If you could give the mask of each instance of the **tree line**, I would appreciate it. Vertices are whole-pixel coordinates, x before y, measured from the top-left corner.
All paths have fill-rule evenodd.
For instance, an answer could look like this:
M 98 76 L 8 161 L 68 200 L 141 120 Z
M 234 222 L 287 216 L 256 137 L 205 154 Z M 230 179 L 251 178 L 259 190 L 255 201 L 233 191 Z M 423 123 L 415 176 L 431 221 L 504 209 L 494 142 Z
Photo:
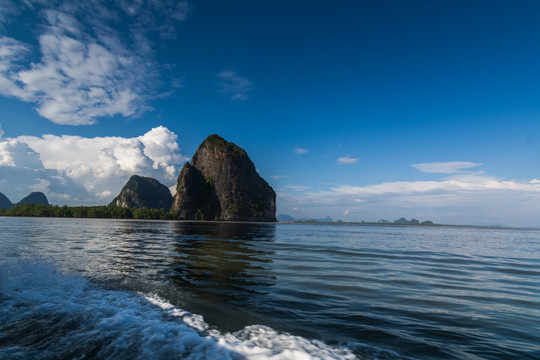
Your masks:
M 52 205 L 36 204 L 19 204 L 7 209 L 0 209 L 0 216 L 40 217 L 56 217 L 79 218 L 94 218 L 117 219 L 151 219 L 172 220 L 173 216 L 168 210 L 162 209 L 134 208 L 126 208 L 115 206 L 79 206 L 73 207 Z

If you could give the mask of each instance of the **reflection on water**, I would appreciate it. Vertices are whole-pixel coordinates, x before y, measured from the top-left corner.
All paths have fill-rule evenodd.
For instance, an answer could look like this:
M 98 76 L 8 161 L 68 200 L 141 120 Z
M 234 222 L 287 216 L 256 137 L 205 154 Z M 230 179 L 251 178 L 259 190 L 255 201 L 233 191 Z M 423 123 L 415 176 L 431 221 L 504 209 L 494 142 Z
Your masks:
M 243 303 L 255 294 L 266 294 L 265 288 L 275 285 L 272 273 L 272 251 L 266 250 L 262 243 L 275 241 L 275 224 L 229 223 L 184 223 L 174 223 L 174 232 L 177 236 L 173 244 L 174 249 L 173 264 L 174 274 L 170 276 L 178 286 L 189 289 L 201 297 L 213 297 L 217 296 L 223 301 L 239 304 Z
M 164 272 L 171 283 L 170 291 L 181 292 L 181 305 L 193 312 L 203 314 L 207 321 L 227 331 L 235 331 L 251 324 L 264 323 L 257 311 L 260 304 L 266 302 L 267 294 L 276 282 L 273 265 L 274 252 L 268 248 L 275 241 L 276 225 L 255 223 L 177 222 L 171 224 L 170 231 L 172 235 L 168 251 L 169 268 Z M 169 292 L 166 297 L 173 300 L 177 295 Z

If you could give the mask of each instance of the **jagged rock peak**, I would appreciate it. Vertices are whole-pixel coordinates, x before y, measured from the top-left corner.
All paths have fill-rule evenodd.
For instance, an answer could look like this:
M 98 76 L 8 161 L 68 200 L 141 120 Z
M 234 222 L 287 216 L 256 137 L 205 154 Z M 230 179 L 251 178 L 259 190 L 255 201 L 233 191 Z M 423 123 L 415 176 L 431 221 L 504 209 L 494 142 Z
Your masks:
M 2 193 L 0 193 L 0 209 L 8 209 L 12 207 L 13 205 L 13 203 Z
M 17 204 L 34 204 L 38 205 L 42 204 L 45 205 L 49 205 L 48 199 L 47 198 L 44 193 L 40 192 L 33 192 L 18 202 Z
M 140 207 L 159 209 L 170 209 L 173 201 L 173 198 L 168 188 L 157 180 L 152 178 L 133 175 L 127 182 L 117 197 L 112 200 L 111 205 L 128 208 L 142 208 Z
M 172 208 L 172 211 L 178 219 L 192 219 L 246 221 L 276 221 L 275 214 L 275 202 L 276 194 L 270 186 L 257 172 L 254 165 L 244 149 L 214 134 L 209 136 L 203 141 L 194 155 L 191 162 L 184 165 L 177 182 L 177 191 Z

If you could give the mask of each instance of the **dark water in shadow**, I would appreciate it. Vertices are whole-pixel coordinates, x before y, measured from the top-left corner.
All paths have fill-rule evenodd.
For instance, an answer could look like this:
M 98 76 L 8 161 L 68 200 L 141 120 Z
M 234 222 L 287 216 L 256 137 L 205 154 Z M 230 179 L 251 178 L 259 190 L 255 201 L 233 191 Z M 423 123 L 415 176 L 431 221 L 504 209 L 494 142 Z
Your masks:
M 223 334 L 230 333 L 245 342 L 271 338 L 274 355 L 286 344 L 304 344 L 296 336 L 323 341 L 331 346 L 345 346 L 346 351 L 333 357 L 320 355 L 321 347 L 301 349 L 314 358 L 349 358 L 393 358 L 408 357 L 438 359 L 540 359 L 540 231 L 437 228 L 231 223 L 0 218 L 2 269 L 13 274 L 14 262 L 51 264 L 63 276 L 75 276 L 104 291 L 100 296 L 92 292 L 89 297 L 108 298 L 117 291 L 129 294 L 148 294 L 172 306 L 203 316 L 207 325 Z M 8 289 L 0 293 L 0 305 L 12 296 Z M 0 348 L 9 342 L 0 325 Z M 140 318 L 142 328 L 156 318 Z M 0 311 L 0 319 L 13 320 Z M 125 300 L 130 310 L 138 307 Z M 257 323 L 268 328 L 249 328 Z M 23 266 L 19 273 L 32 272 Z M 285 331 L 290 337 L 280 337 Z

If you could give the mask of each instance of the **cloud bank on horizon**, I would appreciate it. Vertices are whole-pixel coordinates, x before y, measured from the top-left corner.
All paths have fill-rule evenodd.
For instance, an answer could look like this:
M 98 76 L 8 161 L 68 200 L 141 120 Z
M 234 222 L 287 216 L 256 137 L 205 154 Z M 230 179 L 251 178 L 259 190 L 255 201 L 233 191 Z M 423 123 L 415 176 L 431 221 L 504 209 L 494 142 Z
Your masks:
M 527 181 L 507 180 L 494 177 L 474 169 L 483 164 L 470 162 L 435 162 L 410 165 L 414 168 L 426 173 L 437 173 L 447 175 L 443 180 L 396 181 L 362 186 L 347 184 L 335 185 L 326 190 L 314 191 L 307 186 L 297 185 L 284 185 L 277 188 L 281 211 L 285 213 L 289 211 L 297 214 L 301 217 L 319 217 L 323 213 L 339 219 L 343 216 L 354 221 L 377 221 L 383 218 L 393 220 L 406 215 L 425 220 L 429 219 L 441 223 L 448 223 L 448 219 L 452 219 L 452 223 L 493 225 L 500 224 L 519 226 L 530 226 L 537 223 L 537 215 L 540 211 L 540 179 L 534 179 Z M 293 195 L 286 190 L 297 190 Z M 530 211 L 524 212 L 524 207 Z
M 169 186 L 174 184 L 180 170 L 179 166 L 187 159 L 180 151 L 177 141 L 177 135 L 161 126 L 152 129 L 143 135 L 134 138 L 108 137 L 87 138 L 79 136 L 67 136 L 45 135 L 41 137 L 27 136 L 20 136 L 16 138 L 0 138 L 0 168 L 1 172 L 0 185 L 2 192 L 15 202 L 33 191 L 41 191 L 47 194 L 53 204 L 79 205 L 85 204 L 92 205 L 108 203 L 120 190 L 130 176 L 135 174 L 152 177 Z

